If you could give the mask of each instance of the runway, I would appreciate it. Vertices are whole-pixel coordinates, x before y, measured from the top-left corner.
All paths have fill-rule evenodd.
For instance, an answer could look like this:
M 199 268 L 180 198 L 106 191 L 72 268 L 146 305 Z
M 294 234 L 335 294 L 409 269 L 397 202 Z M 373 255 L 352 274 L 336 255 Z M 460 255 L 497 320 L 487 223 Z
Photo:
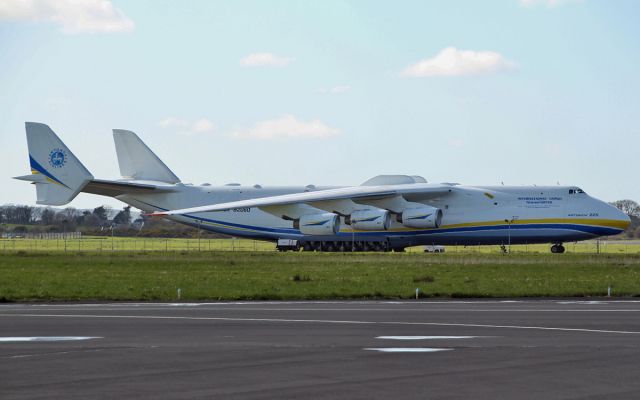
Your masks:
M 336 399 L 397 399 L 553 399 L 635 398 L 640 391 L 640 301 L 590 301 L 563 299 L 520 301 L 406 301 L 180 303 L 48 304 L 0 304 L 0 399 L 100 398 L 191 399 L 231 398 L 254 399 Z

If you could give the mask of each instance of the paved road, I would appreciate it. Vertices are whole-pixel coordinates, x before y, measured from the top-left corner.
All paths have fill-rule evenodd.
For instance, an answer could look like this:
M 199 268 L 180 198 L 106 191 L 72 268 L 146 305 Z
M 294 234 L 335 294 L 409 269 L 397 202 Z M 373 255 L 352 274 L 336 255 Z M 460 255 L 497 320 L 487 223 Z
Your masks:
M 448 399 L 562 399 L 638 398 L 640 391 L 640 301 L 578 301 L 549 300 L 543 301 L 337 302 L 275 302 L 180 304 L 0 304 L 0 399 L 46 398 L 83 399 L 91 398 L 206 399 L 217 398 L 268 399 L 300 398 L 309 399 L 390 399 L 437 398 Z

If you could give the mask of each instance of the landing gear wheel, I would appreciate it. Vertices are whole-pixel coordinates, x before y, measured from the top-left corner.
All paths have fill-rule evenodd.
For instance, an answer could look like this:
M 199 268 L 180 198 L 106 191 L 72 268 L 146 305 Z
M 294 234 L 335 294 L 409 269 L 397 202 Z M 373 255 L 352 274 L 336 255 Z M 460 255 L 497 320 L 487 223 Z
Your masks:
M 551 252 L 555 254 L 561 254 L 565 252 L 565 247 L 561 244 L 555 244 L 551 246 Z

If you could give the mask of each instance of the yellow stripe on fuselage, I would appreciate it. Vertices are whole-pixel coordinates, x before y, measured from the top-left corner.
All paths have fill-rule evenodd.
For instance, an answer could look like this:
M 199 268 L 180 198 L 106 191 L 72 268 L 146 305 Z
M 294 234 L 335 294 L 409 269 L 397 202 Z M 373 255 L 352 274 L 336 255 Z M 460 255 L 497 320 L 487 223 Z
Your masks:
M 620 220 L 579 218 L 550 218 L 546 219 L 528 219 L 514 220 L 510 225 L 552 224 L 562 224 L 581 225 L 612 228 L 624 230 L 629 226 L 629 222 Z M 510 223 L 503 220 L 495 221 L 482 221 L 463 223 L 443 225 L 437 228 L 426 228 L 420 229 L 401 227 L 384 231 L 369 231 L 355 230 L 355 232 L 399 232 L 422 231 L 431 231 L 443 229 L 460 228 L 468 227 L 470 228 L 505 225 Z M 353 229 L 340 230 L 343 232 L 353 232 Z
M 578 218 L 550 218 L 548 219 L 529 219 L 515 220 L 510 223 L 512 225 L 539 224 L 566 224 L 583 225 L 605 227 L 624 229 L 628 228 L 629 222 L 620 220 L 602 219 Z M 440 227 L 442 228 L 470 227 L 481 226 L 491 226 L 509 224 L 503 220 L 501 221 L 471 222 L 467 223 L 453 224 Z

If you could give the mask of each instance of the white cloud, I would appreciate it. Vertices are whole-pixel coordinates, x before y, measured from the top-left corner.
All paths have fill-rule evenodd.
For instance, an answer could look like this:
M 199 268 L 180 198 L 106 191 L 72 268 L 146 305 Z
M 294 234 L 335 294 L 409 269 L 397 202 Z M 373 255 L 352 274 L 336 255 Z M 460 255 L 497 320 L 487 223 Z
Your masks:
M 285 115 L 279 118 L 257 122 L 253 127 L 246 130 L 234 132 L 230 135 L 237 138 L 252 138 L 265 140 L 283 138 L 325 138 L 334 136 L 340 133 L 339 129 L 329 127 L 317 119 L 311 120 L 307 122 L 301 121 L 291 115 Z
M 324 88 L 321 88 L 317 91 L 322 94 L 339 94 L 347 92 L 352 88 L 348 85 L 338 85 L 328 89 Z
M 185 120 L 174 117 L 167 117 L 159 122 L 159 126 L 163 128 L 182 128 L 186 127 L 189 123 Z
M 74 34 L 79 33 L 116 33 L 133 31 L 134 27 L 133 21 L 124 15 L 120 9 L 114 7 L 110 0 L 1 0 L 0 5 L 0 20 L 15 21 L 32 21 L 36 22 L 45 21 L 60 25 L 64 33 Z
M 173 117 L 169 117 L 160 121 L 158 124 L 161 128 L 178 130 L 178 133 L 185 135 L 203 134 L 215 132 L 215 124 L 208 119 L 202 118 L 194 122 L 191 122 L 184 119 Z
M 448 47 L 440 51 L 435 57 L 422 60 L 409 66 L 402 72 L 402 76 L 413 77 L 452 76 L 471 75 L 495 72 L 514 68 L 515 64 L 496 52 L 487 51 L 460 50 L 453 47 Z
M 293 59 L 295 58 L 279 56 L 272 53 L 264 52 L 262 53 L 256 53 L 250 54 L 240 60 L 240 65 L 247 67 L 267 66 L 274 67 L 283 67 L 288 65 L 295 60 Z
M 571 3 L 575 3 L 582 2 L 582 0 L 519 0 L 520 5 L 527 7 L 533 7 L 537 6 L 542 5 L 546 6 L 550 8 L 556 7 L 564 4 Z
M 192 127 L 192 131 L 195 133 L 209 133 L 215 130 L 215 126 L 212 121 L 208 120 L 209 119 L 202 118 L 193 123 Z

